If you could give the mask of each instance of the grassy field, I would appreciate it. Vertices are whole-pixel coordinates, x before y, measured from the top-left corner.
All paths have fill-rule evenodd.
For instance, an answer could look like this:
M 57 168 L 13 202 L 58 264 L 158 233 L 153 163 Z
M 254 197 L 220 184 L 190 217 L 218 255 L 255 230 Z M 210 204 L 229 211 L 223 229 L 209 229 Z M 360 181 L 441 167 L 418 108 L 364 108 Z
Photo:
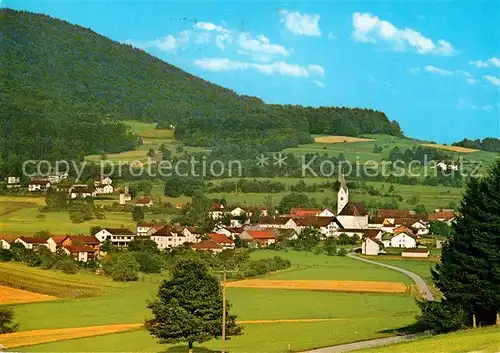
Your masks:
M 415 341 L 407 343 L 391 345 L 384 347 L 359 351 L 365 353 L 415 353 L 413 352 L 428 353 L 442 352 L 451 353 L 473 352 L 490 353 L 496 353 L 500 352 L 500 328 L 484 328 L 471 330 L 461 331 L 449 334 L 419 339 Z
M 384 336 L 391 330 L 410 324 L 413 320 L 416 312 L 416 306 L 412 296 L 401 294 L 355 293 L 291 290 L 242 288 L 228 288 L 227 293 L 232 306 L 231 311 L 238 315 L 238 320 L 281 320 L 332 319 L 334 321 L 244 324 L 245 334 L 228 342 L 228 349 L 232 352 L 284 352 L 291 343 L 292 349 L 297 350 Z M 158 285 L 165 275 L 143 275 L 139 281 L 132 283 L 114 283 L 109 278 L 83 273 L 73 276 L 54 271 L 46 271 L 17 264 L 7 264 L 7 268 L 18 277 L 38 278 L 37 283 L 57 283 L 56 288 L 67 279 L 69 287 L 74 284 L 96 286 L 105 289 L 101 296 L 76 299 L 66 297 L 54 301 L 13 305 L 17 320 L 21 321 L 21 330 L 55 329 L 102 325 L 141 323 L 150 313 L 145 306 L 147 300 L 154 298 Z M 406 278 L 399 273 L 386 269 L 356 262 L 352 259 L 296 252 L 258 251 L 251 254 L 254 259 L 279 255 L 291 259 L 294 270 L 279 273 L 272 276 L 289 275 L 291 279 L 310 278 L 316 276 L 312 270 L 320 268 L 321 275 L 329 279 L 368 279 L 382 281 L 406 282 Z M 99 351 L 106 352 L 119 351 L 126 347 L 128 351 L 175 352 L 177 348 L 159 345 L 144 330 L 61 342 L 49 343 L 22 349 L 27 352 L 48 351 Z M 213 349 L 219 348 L 220 342 L 214 340 L 202 345 Z

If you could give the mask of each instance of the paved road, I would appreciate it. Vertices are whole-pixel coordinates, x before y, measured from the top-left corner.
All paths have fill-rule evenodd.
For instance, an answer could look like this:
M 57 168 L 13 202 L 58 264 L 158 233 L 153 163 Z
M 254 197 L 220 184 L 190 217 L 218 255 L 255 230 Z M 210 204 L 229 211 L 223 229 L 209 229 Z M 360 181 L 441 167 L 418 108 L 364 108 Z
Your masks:
M 303 353 L 338 353 L 349 352 L 362 349 L 369 348 L 377 347 L 391 344 L 403 342 L 411 340 L 415 338 L 415 336 L 397 336 L 385 338 L 371 340 L 352 343 L 323 348 L 302 352 Z
M 383 263 L 381 263 L 363 258 L 362 258 L 351 253 L 350 252 L 347 256 L 354 259 L 370 263 L 395 270 L 403 273 L 412 278 L 415 283 L 421 292 L 424 298 L 428 300 L 434 300 L 434 297 L 428 286 L 424 280 L 418 275 L 410 271 L 394 266 Z

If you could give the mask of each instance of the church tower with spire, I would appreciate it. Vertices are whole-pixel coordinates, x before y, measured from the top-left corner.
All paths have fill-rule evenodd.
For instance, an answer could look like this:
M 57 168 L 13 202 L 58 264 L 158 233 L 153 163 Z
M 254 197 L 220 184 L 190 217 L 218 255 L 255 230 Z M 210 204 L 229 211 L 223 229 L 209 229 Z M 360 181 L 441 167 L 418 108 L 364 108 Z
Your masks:
M 339 214 L 346 205 L 348 202 L 349 194 L 345 179 L 344 174 L 341 174 L 339 179 L 340 183 L 339 192 L 338 190 L 337 210 L 337 214 Z

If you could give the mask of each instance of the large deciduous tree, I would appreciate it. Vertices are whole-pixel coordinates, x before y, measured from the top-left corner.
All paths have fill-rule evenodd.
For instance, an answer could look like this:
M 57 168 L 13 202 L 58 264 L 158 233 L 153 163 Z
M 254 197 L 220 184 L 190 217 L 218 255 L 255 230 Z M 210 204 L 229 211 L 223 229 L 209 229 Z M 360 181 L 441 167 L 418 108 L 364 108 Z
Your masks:
M 209 274 L 208 270 L 203 262 L 193 259 L 180 261 L 172 273 L 172 279 L 161 284 L 158 293 L 157 299 L 147 304 L 152 311 L 153 317 L 145 321 L 145 326 L 151 334 L 159 339 L 161 343 L 168 343 L 187 342 L 191 353 L 195 342 L 201 343 L 222 336 L 222 290 L 218 279 Z M 242 328 L 236 324 L 236 316 L 228 314 L 229 304 L 226 305 L 226 337 L 242 334 Z
M 442 302 L 442 308 L 449 308 L 454 311 L 464 311 L 462 325 L 470 325 L 474 314 L 478 324 L 485 325 L 495 324 L 497 315 L 500 310 L 500 159 L 491 168 L 485 177 L 471 179 L 467 187 L 459 210 L 460 215 L 452 227 L 452 233 L 448 242 L 443 248 L 441 261 L 432 272 L 434 282 L 444 295 Z M 430 312 L 432 308 L 424 303 L 423 308 L 423 315 L 425 321 L 425 314 Z M 458 328 L 456 321 L 449 329 Z M 447 327 L 437 327 L 444 331 Z

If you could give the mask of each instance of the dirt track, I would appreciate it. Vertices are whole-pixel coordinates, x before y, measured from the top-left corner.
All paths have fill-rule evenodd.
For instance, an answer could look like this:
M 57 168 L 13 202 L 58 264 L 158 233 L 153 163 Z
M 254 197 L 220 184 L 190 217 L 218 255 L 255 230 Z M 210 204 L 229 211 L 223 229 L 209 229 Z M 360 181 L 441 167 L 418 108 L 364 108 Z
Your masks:
M 275 280 L 251 279 L 227 283 L 227 287 L 238 288 L 255 288 L 278 289 L 311 290 L 336 291 L 351 292 L 370 292 L 393 293 L 404 293 L 408 291 L 408 286 L 402 283 L 390 282 L 358 281 L 341 281 L 319 280 Z
M 18 332 L 0 335 L 0 344 L 4 345 L 7 349 L 56 341 L 94 336 L 122 332 L 140 328 L 143 323 L 136 323 L 132 324 L 124 324 L 100 326 L 59 329 L 50 329 L 27 331 Z
M 58 298 L 51 296 L 27 291 L 13 288 L 4 286 L 0 286 L 0 305 L 7 304 L 13 304 L 34 302 L 54 300 Z

